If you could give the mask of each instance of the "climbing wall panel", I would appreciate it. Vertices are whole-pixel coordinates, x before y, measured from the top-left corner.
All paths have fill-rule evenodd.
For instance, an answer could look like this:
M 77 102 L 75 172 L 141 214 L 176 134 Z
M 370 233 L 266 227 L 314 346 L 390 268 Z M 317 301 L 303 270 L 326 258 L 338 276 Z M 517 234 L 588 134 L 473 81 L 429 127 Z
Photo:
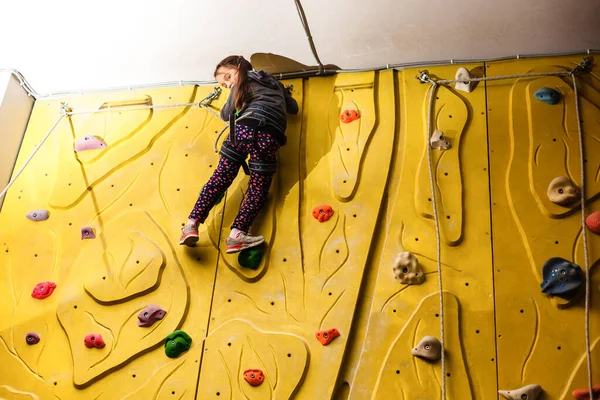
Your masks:
M 377 247 L 378 261 L 369 267 L 377 270 L 370 311 L 365 316 L 366 330 L 363 343 L 353 349 L 360 349 L 360 357 L 350 357 L 358 364 L 350 384 L 350 399 L 440 399 L 441 371 L 440 361 L 430 362 L 412 356 L 412 350 L 425 335 L 440 337 L 439 317 L 440 313 L 436 257 L 436 242 L 429 182 L 426 147 L 428 143 L 426 137 L 429 84 L 421 84 L 415 77 L 419 70 L 407 69 L 398 74 L 400 101 L 400 129 L 395 160 L 392 170 L 387 211 L 379 229 L 383 232 Z M 492 284 L 485 99 L 485 88 L 480 84 L 470 94 L 441 86 L 437 93 L 432 129 L 440 129 L 451 143 L 448 150 L 432 149 L 432 160 L 436 183 L 441 235 L 441 252 L 444 298 L 446 369 L 447 394 L 449 399 L 496 398 L 493 288 Z M 419 267 L 408 264 L 405 270 L 399 269 L 398 276 L 404 283 L 396 279 L 393 269 L 398 253 L 409 252 L 417 257 Z M 429 68 L 429 73 L 440 79 L 454 78 L 456 66 Z M 480 64 L 465 65 L 476 76 L 482 76 L 484 67 Z
M 201 187 L 211 174 L 219 158 L 213 151 L 213 141 L 224 122 L 197 107 L 158 109 L 126 110 L 132 106 L 186 103 L 204 98 L 213 88 L 180 87 L 145 91 L 83 96 L 65 100 L 74 111 L 111 109 L 111 112 L 76 115 L 63 119 L 8 194 L 0 219 L 0 305 L 0 396 L 10 398 L 30 393 L 32 398 L 88 398 L 101 399 L 130 398 L 194 398 L 205 333 L 207 326 L 218 254 L 208 230 L 221 231 L 213 226 L 215 211 L 201 231 L 199 246 L 191 250 L 178 245 L 179 231 Z M 18 169 L 59 115 L 60 100 L 36 102 L 17 163 Z M 191 349 L 174 359 L 168 358 L 162 348 L 165 336 L 180 328 L 192 337 Z M 138 327 L 137 315 L 150 304 L 162 307 L 167 314 L 149 327 Z M 57 285 L 52 295 L 44 299 L 33 298 L 31 294 L 38 282 L 52 282 Z M 89 334 L 101 334 L 105 348 L 86 348 L 84 338 Z M 49 219 L 37 223 L 24 217 L 29 211 L 49 209 Z M 27 345 L 26 334 L 35 332 L 41 340 L 35 345 Z M 100 148 L 75 152 L 81 146 L 93 146 L 105 143 Z M 89 228 L 87 236 L 82 236 L 83 227 Z
M 335 77 L 311 79 L 303 87 L 294 81 L 294 96 L 302 105 L 302 114 L 289 119 L 288 144 L 280 150 L 278 172 L 268 202 L 253 229 L 253 233 L 265 235 L 267 243 L 263 260 L 256 270 L 240 268 L 236 255 L 225 255 L 222 243 L 209 331 L 198 390 L 198 398 L 289 398 L 322 399 L 331 397 L 352 327 L 352 319 L 380 208 L 391 158 L 394 135 L 395 98 L 392 71 L 381 73 L 341 74 Z M 240 177 L 228 192 L 223 219 L 223 234 L 227 232 L 243 198 L 246 178 Z M 253 388 L 244 380 L 243 371 L 260 368 L 265 378 L 261 386 Z M 316 338 L 316 332 L 336 328 L 341 335 L 325 346 Z M 331 218 L 320 223 L 318 208 L 313 217 L 313 208 L 326 204 L 334 210 Z
M 561 176 L 568 177 L 577 187 L 581 187 L 579 144 L 573 87 L 570 76 L 560 77 L 525 78 L 488 82 L 489 129 L 495 282 L 497 311 L 498 385 L 500 389 L 514 389 L 530 384 L 540 384 L 549 399 L 570 399 L 574 389 L 587 387 L 587 368 L 585 359 L 584 314 L 583 295 L 570 300 L 543 294 L 540 287 L 543 264 L 552 257 L 560 257 L 584 267 L 580 208 L 577 200 L 570 204 L 560 205 L 550 201 L 547 193 L 551 180 Z M 600 130 L 600 85 L 597 66 L 592 74 L 583 74 L 579 84 L 581 117 L 584 133 L 588 213 L 597 210 L 600 185 L 598 181 Z M 600 237 L 588 230 L 588 241 L 592 279 L 592 298 L 590 322 L 595 385 L 600 382 L 600 323 L 598 287 L 600 280 L 596 265 L 600 255 Z M 583 57 L 576 57 L 488 63 L 486 70 L 488 76 L 571 70 Z M 553 105 L 537 100 L 533 95 L 544 86 L 556 90 L 562 95 L 558 104 Z

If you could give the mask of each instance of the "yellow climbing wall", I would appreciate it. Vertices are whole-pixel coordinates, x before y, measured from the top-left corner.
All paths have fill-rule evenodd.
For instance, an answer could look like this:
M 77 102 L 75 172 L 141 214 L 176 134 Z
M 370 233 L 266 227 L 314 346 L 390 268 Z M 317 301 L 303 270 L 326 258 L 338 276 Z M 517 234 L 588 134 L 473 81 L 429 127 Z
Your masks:
M 579 182 L 577 137 L 571 82 L 557 77 L 481 83 L 470 93 L 440 86 L 435 104 L 434 129 L 441 129 L 452 145 L 448 151 L 432 150 L 441 234 L 447 376 L 441 377 L 441 364 L 412 357 L 411 350 L 426 335 L 439 337 L 440 319 L 435 237 L 426 153 L 427 97 L 431 86 L 414 79 L 419 70 L 409 69 L 290 80 L 301 111 L 288 119 L 288 144 L 280 150 L 278 170 L 268 199 L 252 230 L 266 237 L 265 255 L 257 270 L 241 268 L 236 255 L 226 255 L 223 241 L 245 195 L 248 178 L 241 173 L 200 231 L 200 241 L 195 249 L 178 246 L 180 229 L 201 188 L 219 162 L 213 143 L 225 123 L 199 107 L 131 110 L 127 107 L 187 103 L 207 97 L 213 87 L 183 87 L 88 95 L 67 99 L 37 101 L 16 163 L 19 168 L 59 115 L 62 100 L 76 111 L 102 110 L 94 114 L 78 114 L 63 120 L 7 195 L 0 217 L 0 398 L 197 399 L 440 399 L 440 385 L 445 382 L 449 399 L 497 399 L 497 389 L 514 389 L 534 382 L 542 385 L 548 399 L 567 399 L 574 388 L 586 387 L 582 298 L 568 304 L 540 293 L 541 265 L 549 257 L 560 256 L 583 264 L 578 207 L 563 208 L 546 200 L 548 181 L 563 174 Z M 600 158 L 595 155 L 600 136 L 600 81 L 590 74 L 581 83 L 583 127 L 586 133 L 589 211 L 594 210 Z M 464 65 L 475 77 L 571 68 L 581 57 Z M 394 278 L 392 267 L 399 252 L 413 252 L 426 279 L 421 285 L 405 285 Z M 169 359 L 163 350 L 164 337 L 179 328 L 193 337 L 191 350 Z M 160 305 L 168 314 L 151 327 L 138 327 L 136 315 L 148 305 Z M 533 99 L 533 92 L 546 85 L 567 94 L 561 105 L 551 106 Z M 74 153 L 74 142 L 86 136 L 99 136 L 109 145 L 104 149 Z M 592 343 L 598 343 L 598 274 L 593 282 Z M 43 301 L 30 296 L 36 283 L 56 282 L 54 293 Z M 457 65 L 426 68 L 437 79 L 453 79 Z M 244 370 L 262 369 L 266 381 L 253 388 L 244 379 Z M 315 332 L 336 328 L 341 335 L 325 347 L 315 338 Z M 335 211 L 330 220 L 320 223 L 312 215 L 314 207 L 328 204 Z M 101 334 L 107 347 L 88 349 L 83 341 L 87 333 Z M 50 219 L 36 223 L 24 217 L 29 211 L 49 209 Z M 598 260 L 598 237 L 590 231 L 590 260 Z M 361 118 L 346 124 L 339 120 L 344 111 L 357 111 Z M 29 331 L 39 334 L 40 343 L 30 346 L 24 338 Z M 83 226 L 92 227 L 96 239 L 81 239 Z M 226 91 L 212 104 L 217 112 L 228 96 Z

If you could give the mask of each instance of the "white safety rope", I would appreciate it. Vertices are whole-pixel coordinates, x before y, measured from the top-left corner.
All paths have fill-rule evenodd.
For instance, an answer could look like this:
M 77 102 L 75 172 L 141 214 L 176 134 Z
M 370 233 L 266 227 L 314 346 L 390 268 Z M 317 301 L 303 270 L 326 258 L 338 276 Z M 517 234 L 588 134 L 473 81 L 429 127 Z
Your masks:
M 579 142 L 581 181 L 580 187 L 581 199 L 582 237 L 583 243 L 585 275 L 586 277 L 585 288 L 585 337 L 587 357 L 588 381 L 590 399 L 594 398 L 593 392 L 591 352 L 589 322 L 590 302 L 590 292 L 591 280 L 588 250 L 587 235 L 585 201 L 586 192 L 585 177 L 585 168 L 584 139 L 581 124 L 578 92 L 577 85 L 577 78 L 573 72 L 572 76 L 574 92 L 577 124 L 579 137 Z
M 431 155 L 430 137 L 432 132 L 432 124 L 434 109 L 434 102 L 438 84 L 432 81 L 429 97 L 429 101 L 427 127 L 426 142 L 429 177 L 433 210 L 433 216 L 436 234 L 436 254 L 440 313 L 439 311 L 440 325 L 440 340 L 442 349 L 441 358 L 441 369 L 442 383 L 441 385 L 442 399 L 446 399 L 446 391 L 445 346 L 444 310 L 442 272 L 441 263 L 441 246 L 439 222 L 438 218 L 435 186 Z
M 442 80 L 432 80 L 424 70 L 416 78 L 423 83 L 431 83 L 429 102 L 426 141 L 431 192 L 431 197 L 433 205 L 433 214 L 436 232 L 437 262 L 437 268 L 440 302 L 440 331 L 442 350 L 441 364 L 442 372 L 442 382 L 441 386 L 442 400 L 446 400 L 444 329 L 443 289 L 441 267 L 441 254 L 440 231 L 437 213 L 436 196 L 431 157 L 431 148 L 430 143 L 435 97 L 435 93 L 439 85 L 460 82 L 464 83 L 501 80 L 519 78 L 527 78 L 570 75 L 572 77 L 579 137 L 581 180 L 581 201 L 582 235 L 586 275 L 585 298 L 585 333 L 588 379 L 590 397 L 593 397 L 592 370 L 589 324 L 590 300 L 590 275 L 585 218 L 585 168 L 583 134 L 581 124 L 577 83 L 575 73 L 590 69 L 594 60 L 589 57 L 570 71 L 505 75 L 491 77 Z
M 10 188 L 21 174 L 32 159 L 39 150 L 43 144 L 53 131 L 61 120 L 66 116 L 65 112 L 62 112 L 50 129 L 43 138 L 26 161 L 24 163 L 20 169 L 9 182 L 0 194 L 0 199 L 2 199 Z

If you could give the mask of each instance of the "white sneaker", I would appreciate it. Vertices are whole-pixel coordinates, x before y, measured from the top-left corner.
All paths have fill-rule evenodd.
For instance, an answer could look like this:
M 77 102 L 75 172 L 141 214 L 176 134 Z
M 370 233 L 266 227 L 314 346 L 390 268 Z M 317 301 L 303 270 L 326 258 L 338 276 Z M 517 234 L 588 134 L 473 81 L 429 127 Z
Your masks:
M 235 238 L 229 237 L 226 240 L 227 248 L 226 253 L 236 253 L 241 251 L 245 249 L 251 248 L 259 245 L 264 242 L 264 236 L 252 236 L 241 232 Z

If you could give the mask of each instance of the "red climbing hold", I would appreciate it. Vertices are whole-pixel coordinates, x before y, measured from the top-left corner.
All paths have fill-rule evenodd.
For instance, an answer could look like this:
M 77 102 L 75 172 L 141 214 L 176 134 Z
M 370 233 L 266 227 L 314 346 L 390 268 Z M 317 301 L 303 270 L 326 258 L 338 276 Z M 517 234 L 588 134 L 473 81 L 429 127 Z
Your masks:
M 84 343 L 87 348 L 101 348 L 105 347 L 105 344 L 100 334 L 89 334 L 84 338 Z
M 584 389 L 578 389 L 573 391 L 572 393 L 573 397 L 577 400 L 591 400 L 591 399 L 588 388 Z M 600 398 L 600 385 L 596 385 L 592 387 L 592 389 L 594 398 Z
M 600 234 L 600 211 L 595 211 L 588 215 L 586 219 L 586 224 L 589 229 L 593 232 L 599 234 Z
M 96 237 L 92 228 L 90 227 L 82 227 L 81 230 L 82 240 L 85 239 L 95 239 Z
M 264 375 L 262 370 L 258 369 L 249 369 L 245 371 L 244 372 L 244 378 L 250 385 L 254 386 L 258 386 L 262 384 L 264 380 Z
M 106 148 L 107 144 L 103 140 L 101 137 L 95 136 L 89 135 L 91 136 L 86 136 L 82 138 L 78 139 L 75 145 L 75 152 L 79 152 L 87 150 L 102 149 Z
M 50 296 L 53 292 L 56 287 L 56 284 L 52 282 L 41 282 L 43 283 L 38 283 L 35 287 L 31 295 L 34 298 L 40 299 L 44 299 Z
M 354 121 L 360 118 L 360 116 L 357 110 L 346 110 L 342 112 L 340 116 L 340 120 L 344 123 L 349 123 Z
M 326 205 L 322 205 L 314 208 L 312 212 L 314 218 L 318 220 L 320 222 L 324 222 L 329 220 L 334 213 L 334 212 L 331 206 Z
M 340 335 L 339 331 L 335 328 L 327 330 L 319 331 L 316 332 L 316 337 L 321 343 L 321 344 L 325 346 L 329 344 L 332 340 Z

